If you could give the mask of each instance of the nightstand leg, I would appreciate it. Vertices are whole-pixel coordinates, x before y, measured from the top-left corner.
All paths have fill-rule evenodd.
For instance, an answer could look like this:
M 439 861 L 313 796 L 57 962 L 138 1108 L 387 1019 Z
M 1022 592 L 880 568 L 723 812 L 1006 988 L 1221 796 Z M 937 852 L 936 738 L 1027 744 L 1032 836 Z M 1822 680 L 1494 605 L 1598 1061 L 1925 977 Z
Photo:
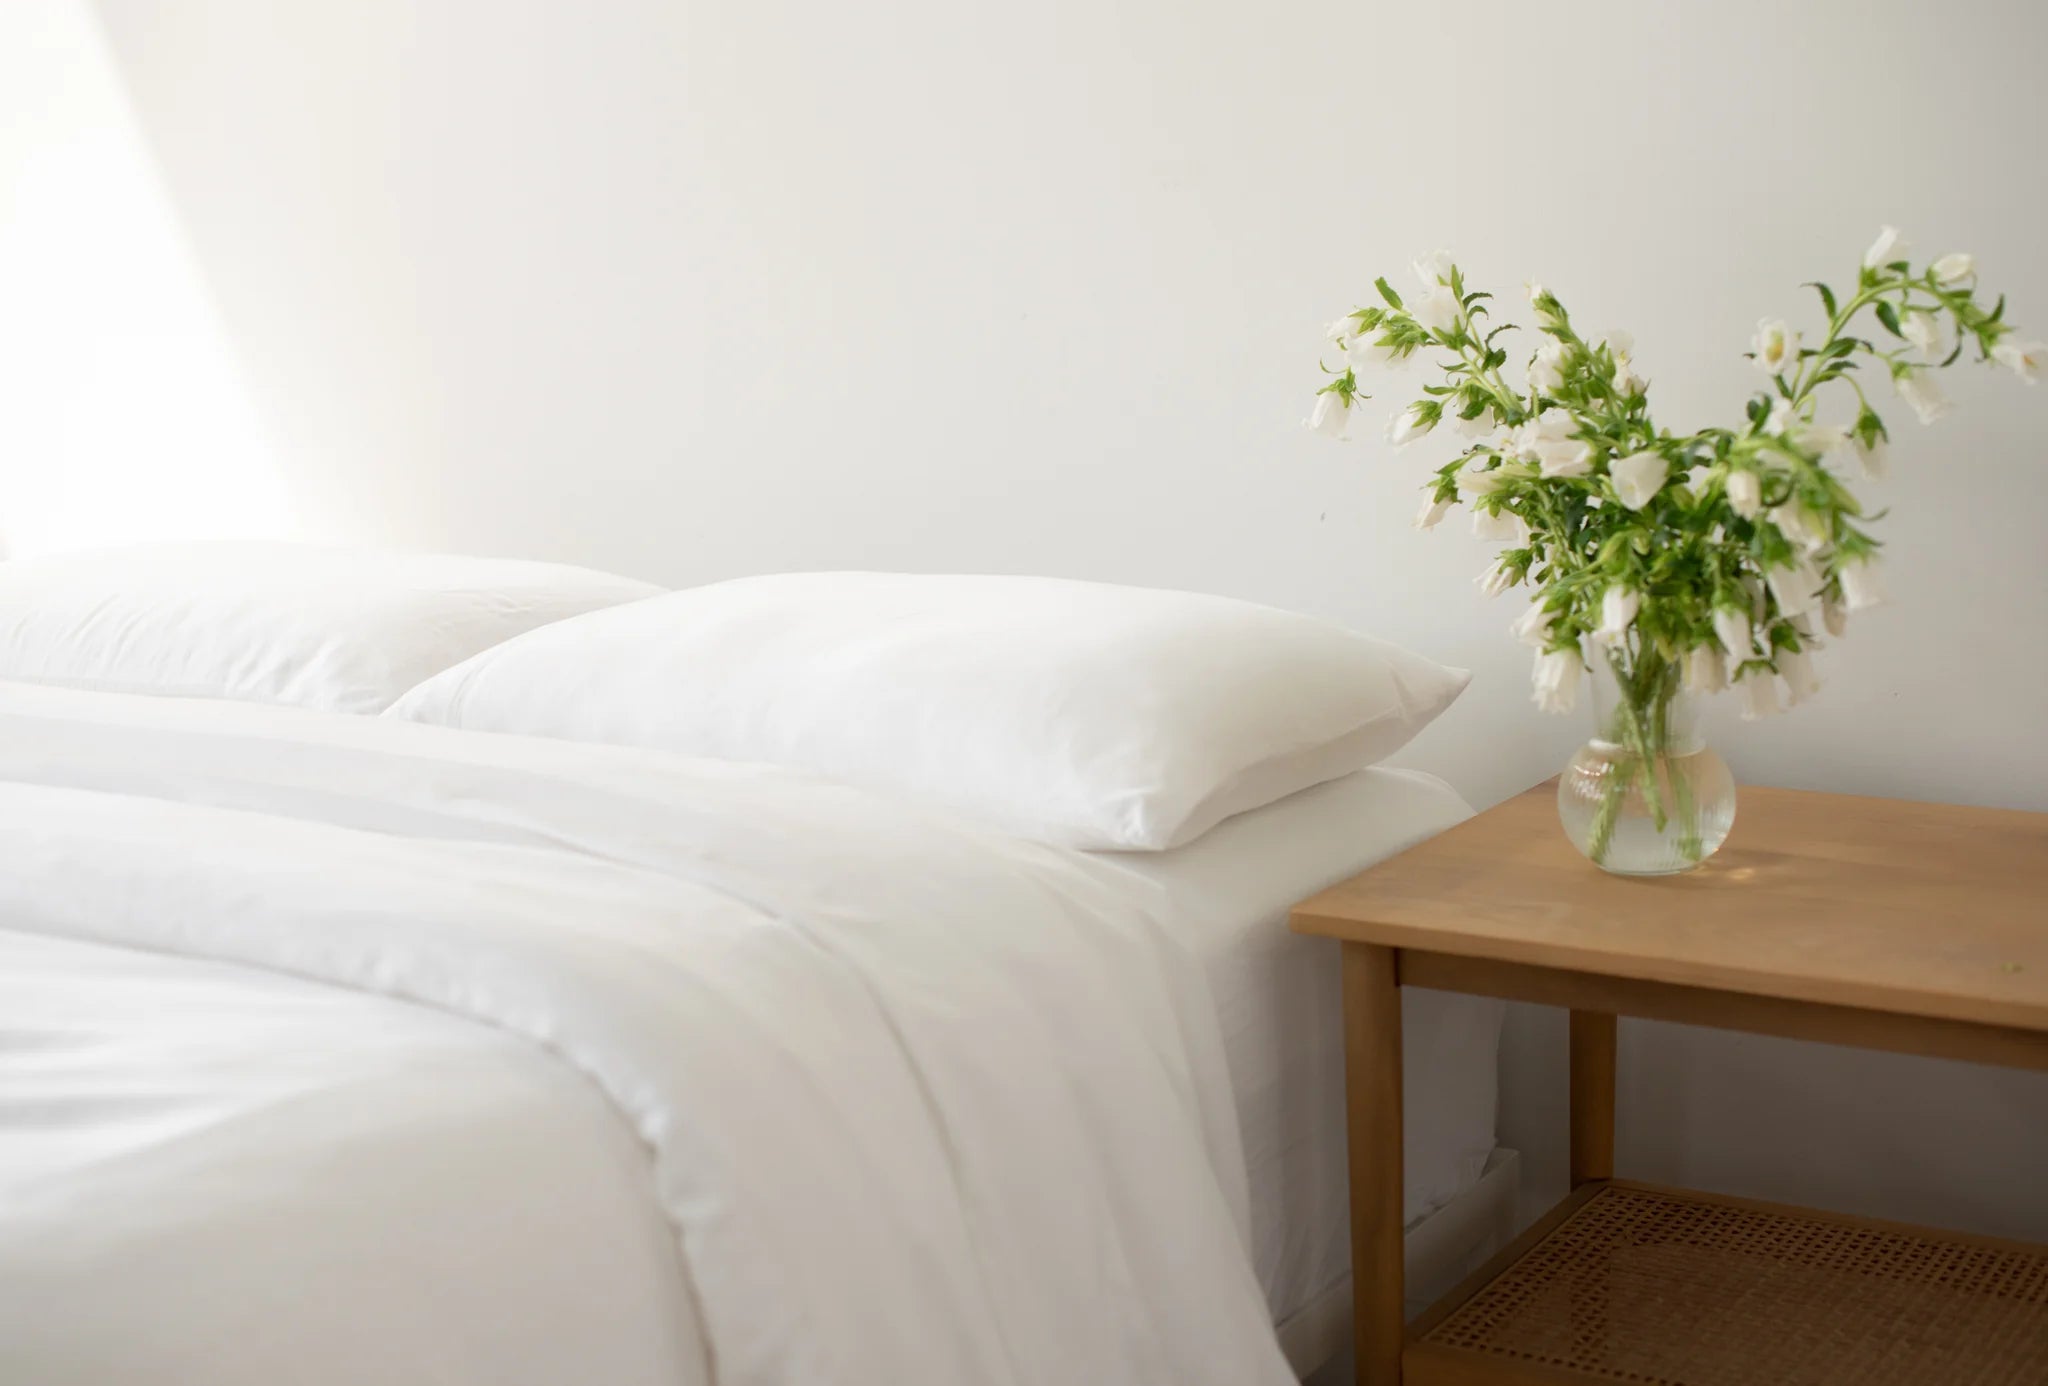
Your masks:
M 1343 982 L 1357 1386 L 1400 1386 L 1404 1340 L 1403 1169 L 1401 1006 L 1394 949 L 1348 942 L 1343 945 Z
M 1614 1177 L 1615 1092 L 1617 1056 L 1617 1017 L 1612 1013 L 1572 1010 L 1569 1017 L 1570 1177 L 1573 1189 L 1592 1181 Z

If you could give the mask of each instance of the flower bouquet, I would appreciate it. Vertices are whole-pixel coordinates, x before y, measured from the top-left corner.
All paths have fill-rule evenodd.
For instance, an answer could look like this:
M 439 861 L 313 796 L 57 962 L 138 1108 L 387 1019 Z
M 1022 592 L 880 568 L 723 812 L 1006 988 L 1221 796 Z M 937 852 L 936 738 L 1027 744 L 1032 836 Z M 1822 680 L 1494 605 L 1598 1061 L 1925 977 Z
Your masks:
M 1308 425 L 1343 439 L 1367 396 L 1361 382 L 1420 353 L 1430 352 L 1435 378 L 1388 422 L 1387 439 L 1399 448 L 1445 427 L 1461 436 L 1463 449 L 1428 480 L 1418 526 L 1432 529 L 1460 502 L 1472 508 L 1474 532 L 1505 546 L 1477 582 L 1489 596 L 1526 583 L 1534 600 L 1510 630 L 1535 650 L 1535 702 L 1550 713 L 1572 710 L 1589 660 L 1595 678 L 1595 735 L 1559 782 L 1566 831 L 1596 865 L 1630 874 L 1684 870 L 1714 852 L 1733 821 L 1734 791 L 1724 763 L 1698 740 L 1691 698 L 1733 686 L 1749 719 L 1810 699 L 1821 685 L 1812 660 L 1822 636 L 1842 637 L 1851 614 L 1884 600 L 1877 543 L 1851 481 L 1884 475 L 1889 430 L 1871 402 L 1869 384 L 1880 373 L 1923 424 L 1949 411 L 1936 375 L 1968 351 L 2035 382 L 2045 350 L 2006 322 L 2004 298 L 1984 304 L 1972 255 L 1953 253 L 1916 268 L 1898 231 L 1884 227 L 1846 290 L 1811 284 L 1827 322 L 1813 341 L 1779 318 L 1761 321 L 1748 354 L 1765 379 L 1738 425 L 1677 434 L 1658 425 L 1627 334 L 1579 335 L 1560 299 L 1537 283 L 1526 290 L 1540 344 L 1527 361 L 1521 388 L 1509 384 L 1504 336 L 1514 330 L 1442 251 L 1414 264 L 1418 290 L 1407 300 L 1382 277 L 1375 282 L 1382 303 L 1354 310 L 1329 327 L 1330 363 Z M 1853 407 L 1828 422 L 1822 405 L 1840 399 Z

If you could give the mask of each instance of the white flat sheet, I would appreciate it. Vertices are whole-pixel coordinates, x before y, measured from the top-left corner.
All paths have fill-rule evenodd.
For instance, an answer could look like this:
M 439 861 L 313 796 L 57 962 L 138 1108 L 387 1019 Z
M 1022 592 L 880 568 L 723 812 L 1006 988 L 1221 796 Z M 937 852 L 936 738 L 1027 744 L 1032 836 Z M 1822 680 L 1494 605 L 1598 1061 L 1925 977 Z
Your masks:
M 45 1383 L 659 1382 L 664 1383 L 1282 1383 L 1292 1380 L 1251 1265 L 1248 1196 L 1221 1043 L 1199 965 L 1130 876 L 1091 859 L 943 823 L 905 806 L 779 771 L 338 716 L 0 685 L 0 934 L 6 935 L 0 1186 L 0 1380 Z
M 1219 1015 L 1250 1185 L 1255 1265 L 1276 1322 L 1285 1320 L 1350 1269 L 1340 990 L 1335 944 L 1289 933 L 1285 913 L 1299 900 L 1472 816 L 1472 809 L 1443 781 L 1419 772 L 1374 767 L 1225 822 L 1191 845 L 1169 852 L 1104 854 L 1107 859 L 1167 889 L 1172 928 L 1202 956 Z M 1405 1212 L 1411 1224 L 1478 1183 L 1495 1143 L 1498 1044 L 1505 1005 L 1490 999 L 1413 990 L 1404 992 Z

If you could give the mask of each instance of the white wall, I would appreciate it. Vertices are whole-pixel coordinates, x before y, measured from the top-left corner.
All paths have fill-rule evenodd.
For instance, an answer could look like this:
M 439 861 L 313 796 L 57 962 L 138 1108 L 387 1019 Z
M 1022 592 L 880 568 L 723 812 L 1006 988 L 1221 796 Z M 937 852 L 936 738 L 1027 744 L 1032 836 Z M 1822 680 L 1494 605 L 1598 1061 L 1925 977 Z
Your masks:
M 676 583 L 800 565 L 1039 571 L 1224 591 L 1330 615 L 1475 669 L 1472 692 L 1410 755 L 1485 804 L 1555 771 L 1582 732 L 1527 706 L 1525 657 L 1502 633 L 1514 609 L 1474 595 L 1479 544 L 1407 528 L 1425 459 L 1300 434 L 1322 324 L 1414 254 L 1444 244 L 1500 290 L 1540 276 L 1589 324 L 1632 328 L 1662 419 L 1679 428 L 1735 419 L 1755 377 L 1740 355 L 1760 314 L 1813 312 L 1800 280 L 1847 276 L 1880 221 L 1903 224 L 1929 249 L 1972 248 L 2022 320 L 2048 328 L 2041 148 L 2048 17 L 2033 3 L 1468 3 L 826 0 L 355 0 L 99 0 L 97 7 L 279 450 L 299 515 L 324 533 L 581 560 Z M 1898 606 L 1869 616 L 1826 661 L 1825 701 L 1775 724 L 1718 728 L 1739 776 L 1754 781 L 2048 809 L 2048 738 L 2041 729 L 2048 481 L 2040 441 L 2048 398 L 1981 371 L 1956 373 L 1957 418 L 1924 433 L 1900 410 L 1895 480 L 1878 492 Z M 1646 1175 L 2048 1237 L 2048 1078 L 1635 1026 L 1625 1031 L 1623 1162 Z M 1530 1013 L 1511 1029 L 1504 1134 L 1555 1179 L 1562 1145 L 1559 1025 Z
M 247 537 L 291 527 L 287 498 L 229 346 L 91 10 L 83 0 L 0 4 L 0 556 L 150 537 Z

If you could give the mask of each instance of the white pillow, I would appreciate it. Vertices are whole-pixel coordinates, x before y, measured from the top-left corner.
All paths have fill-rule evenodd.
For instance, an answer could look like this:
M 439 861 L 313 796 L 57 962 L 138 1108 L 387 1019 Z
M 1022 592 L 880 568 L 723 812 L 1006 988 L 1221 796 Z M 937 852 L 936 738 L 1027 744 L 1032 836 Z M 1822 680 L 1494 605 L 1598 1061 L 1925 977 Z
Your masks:
M 0 563 L 0 678 L 97 690 L 235 699 L 359 713 L 378 712 L 422 680 L 496 643 L 546 623 L 652 595 L 664 589 L 625 578 L 548 563 L 359 551 L 277 543 L 217 542 L 155 545 Z
M 1397 750 L 1453 702 L 1470 677 L 1389 644 L 1304 616 L 1210 596 L 1034 578 L 824 573 L 750 578 L 679 592 L 534 631 L 445 672 L 404 697 L 388 715 L 465 728 L 660 748 L 705 757 L 782 763 L 963 812 L 1023 836 L 1084 848 L 1163 849 L 1191 840 L 1220 820 L 1378 761 Z

